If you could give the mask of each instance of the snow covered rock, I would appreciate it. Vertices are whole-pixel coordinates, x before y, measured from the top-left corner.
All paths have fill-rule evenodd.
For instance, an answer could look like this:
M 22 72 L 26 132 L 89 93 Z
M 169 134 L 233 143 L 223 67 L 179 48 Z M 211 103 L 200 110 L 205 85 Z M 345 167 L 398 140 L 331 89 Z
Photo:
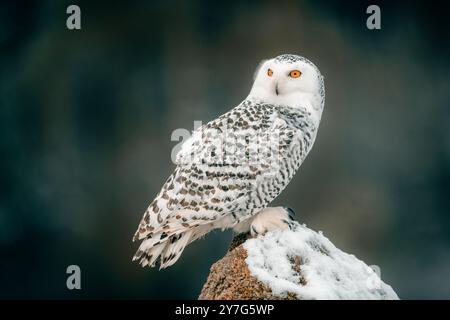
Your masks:
M 363 262 L 354 256 L 343 252 L 337 248 L 324 236 L 302 225 L 295 223 L 293 230 L 282 230 L 271 232 L 253 239 L 247 239 L 240 235 L 234 239 L 232 246 L 226 256 L 213 265 L 207 281 L 204 286 L 199 299 L 350 299 L 398 299 L 397 295 L 389 285 L 385 284 L 373 270 Z

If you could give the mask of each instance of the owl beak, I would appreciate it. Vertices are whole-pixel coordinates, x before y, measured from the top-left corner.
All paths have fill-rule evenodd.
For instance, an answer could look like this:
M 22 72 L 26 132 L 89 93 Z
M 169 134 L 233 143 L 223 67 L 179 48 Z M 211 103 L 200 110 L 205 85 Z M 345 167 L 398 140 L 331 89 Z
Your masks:
M 279 95 L 279 91 L 278 84 L 277 82 L 275 86 L 275 91 L 276 95 Z

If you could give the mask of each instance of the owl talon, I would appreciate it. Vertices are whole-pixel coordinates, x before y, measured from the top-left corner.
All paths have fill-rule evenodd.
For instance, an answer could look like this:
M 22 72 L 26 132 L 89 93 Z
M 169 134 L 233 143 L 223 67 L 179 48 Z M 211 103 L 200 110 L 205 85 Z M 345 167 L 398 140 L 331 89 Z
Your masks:
M 293 230 L 294 226 L 292 222 L 288 220 L 283 220 L 283 222 L 287 225 L 290 230 Z
M 253 225 L 252 227 L 251 225 L 251 234 L 254 238 L 255 237 L 259 234 L 258 233 Z
M 256 236 L 260 234 L 264 234 L 267 232 L 279 229 L 283 230 L 288 228 L 292 230 L 294 226 L 292 217 L 290 217 L 290 212 L 294 210 L 286 208 L 280 207 L 270 207 L 264 209 L 257 214 L 254 218 L 251 224 L 250 229 L 252 236 Z
M 295 212 L 292 208 L 288 207 L 283 207 L 289 214 L 289 216 L 290 220 L 295 221 Z

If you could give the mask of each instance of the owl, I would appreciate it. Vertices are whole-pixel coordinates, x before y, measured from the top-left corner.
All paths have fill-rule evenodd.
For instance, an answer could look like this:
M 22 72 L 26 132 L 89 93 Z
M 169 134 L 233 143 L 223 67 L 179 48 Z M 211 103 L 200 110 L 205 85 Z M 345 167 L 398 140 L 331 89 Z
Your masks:
M 302 163 L 314 144 L 325 101 L 324 79 L 318 68 L 306 58 L 296 55 L 284 54 L 261 62 L 255 72 L 253 85 L 248 96 L 235 108 L 195 130 L 189 139 L 184 142 L 176 158 L 176 167 L 144 214 L 132 241 L 143 240 L 132 260 L 139 260 L 142 266 L 155 266 L 158 260 L 160 269 L 173 265 L 179 258 L 186 246 L 215 229 L 223 230 L 231 228 L 236 232 L 249 232 L 254 236 L 276 229 L 290 228 L 292 218 L 291 209 L 268 206 L 286 187 Z

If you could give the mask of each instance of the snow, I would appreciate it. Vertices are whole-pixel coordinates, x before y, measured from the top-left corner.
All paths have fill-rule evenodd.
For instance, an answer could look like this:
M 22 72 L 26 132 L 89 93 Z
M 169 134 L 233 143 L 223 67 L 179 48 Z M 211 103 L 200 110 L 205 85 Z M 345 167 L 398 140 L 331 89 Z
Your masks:
M 289 293 L 295 294 L 300 299 L 400 299 L 393 289 L 382 281 L 375 271 L 353 255 L 348 254 L 335 247 L 321 232 L 318 233 L 296 222 L 293 230 L 276 230 L 245 242 L 244 247 L 247 251 L 248 255 L 246 262 L 252 275 L 272 289 L 273 295 L 284 297 Z M 301 264 L 296 266 L 295 259 Z

